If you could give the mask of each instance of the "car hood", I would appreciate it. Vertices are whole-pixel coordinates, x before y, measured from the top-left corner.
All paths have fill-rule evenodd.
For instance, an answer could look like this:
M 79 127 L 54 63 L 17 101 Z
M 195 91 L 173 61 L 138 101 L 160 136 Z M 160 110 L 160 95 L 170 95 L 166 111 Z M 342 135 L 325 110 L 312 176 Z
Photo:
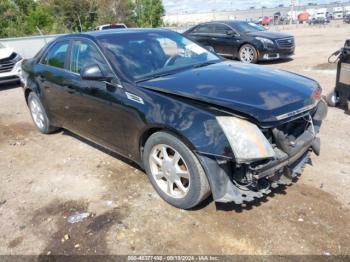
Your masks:
M 14 51 L 14 49 L 12 48 L 8 48 L 4 47 L 6 48 L 0 48 L 0 59 L 4 59 L 10 57 L 11 55 Z
M 311 106 L 314 102 L 312 97 L 314 92 L 319 88 L 318 83 L 311 79 L 295 74 L 263 66 L 246 64 L 238 62 L 222 62 L 203 67 L 179 72 L 175 74 L 144 81 L 139 83 L 142 87 L 176 95 L 205 102 L 237 112 L 251 117 L 260 122 L 268 122 L 280 120 L 278 116 L 297 111 L 307 106 Z
M 293 37 L 292 35 L 284 33 L 268 31 L 256 31 L 258 32 L 253 32 L 247 33 L 247 35 L 255 37 L 262 37 L 274 40 L 277 39 L 285 38 L 289 37 Z

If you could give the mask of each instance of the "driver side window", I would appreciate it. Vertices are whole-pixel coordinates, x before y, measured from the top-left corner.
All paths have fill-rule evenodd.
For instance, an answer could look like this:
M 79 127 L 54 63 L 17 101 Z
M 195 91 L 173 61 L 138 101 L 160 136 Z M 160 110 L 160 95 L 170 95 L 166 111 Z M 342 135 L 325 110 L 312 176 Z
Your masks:
M 80 74 L 82 68 L 86 66 L 94 64 L 98 64 L 104 73 L 108 73 L 110 70 L 107 63 L 99 51 L 91 44 L 87 42 L 79 40 L 75 40 L 73 44 L 71 53 L 70 70 L 71 71 Z

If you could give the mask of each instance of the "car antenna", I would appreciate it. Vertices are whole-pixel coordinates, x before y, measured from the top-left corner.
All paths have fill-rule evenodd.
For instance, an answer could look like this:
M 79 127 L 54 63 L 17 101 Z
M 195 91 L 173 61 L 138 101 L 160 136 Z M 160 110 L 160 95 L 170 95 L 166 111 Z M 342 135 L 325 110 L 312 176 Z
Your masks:
M 36 28 L 41 36 L 43 37 L 45 44 L 47 44 L 46 38 L 44 34 L 42 32 L 38 26 L 36 26 Z

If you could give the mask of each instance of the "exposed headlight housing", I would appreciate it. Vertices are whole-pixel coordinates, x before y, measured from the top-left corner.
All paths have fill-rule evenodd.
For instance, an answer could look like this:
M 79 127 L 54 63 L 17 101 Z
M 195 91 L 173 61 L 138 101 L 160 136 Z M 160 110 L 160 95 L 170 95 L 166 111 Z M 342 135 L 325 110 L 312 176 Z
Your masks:
M 234 117 L 226 116 L 220 116 L 216 118 L 219 124 L 223 130 L 229 142 L 235 156 L 237 162 L 251 162 L 275 157 L 275 153 L 270 143 L 262 133 L 257 126 L 245 120 Z
M 269 39 L 261 37 L 256 37 L 254 38 L 258 40 L 263 44 L 264 48 L 274 48 L 274 46 L 275 46 L 273 41 Z

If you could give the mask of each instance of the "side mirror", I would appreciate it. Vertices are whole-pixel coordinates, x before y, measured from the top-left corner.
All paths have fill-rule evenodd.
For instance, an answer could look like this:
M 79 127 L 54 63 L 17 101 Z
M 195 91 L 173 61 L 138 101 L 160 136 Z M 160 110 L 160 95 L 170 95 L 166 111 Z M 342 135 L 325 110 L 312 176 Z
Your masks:
M 97 64 L 93 64 L 91 65 L 90 65 L 83 67 L 80 74 L 83 80 L 87 80 L 102 81 L 109 80 L 109 78 L 103 74 L 103 73 L 99 65 Z
M 235 36 L 236 34 L 234 30 L 227 30 L 226 33 L 226 35 L 231 36 Z

